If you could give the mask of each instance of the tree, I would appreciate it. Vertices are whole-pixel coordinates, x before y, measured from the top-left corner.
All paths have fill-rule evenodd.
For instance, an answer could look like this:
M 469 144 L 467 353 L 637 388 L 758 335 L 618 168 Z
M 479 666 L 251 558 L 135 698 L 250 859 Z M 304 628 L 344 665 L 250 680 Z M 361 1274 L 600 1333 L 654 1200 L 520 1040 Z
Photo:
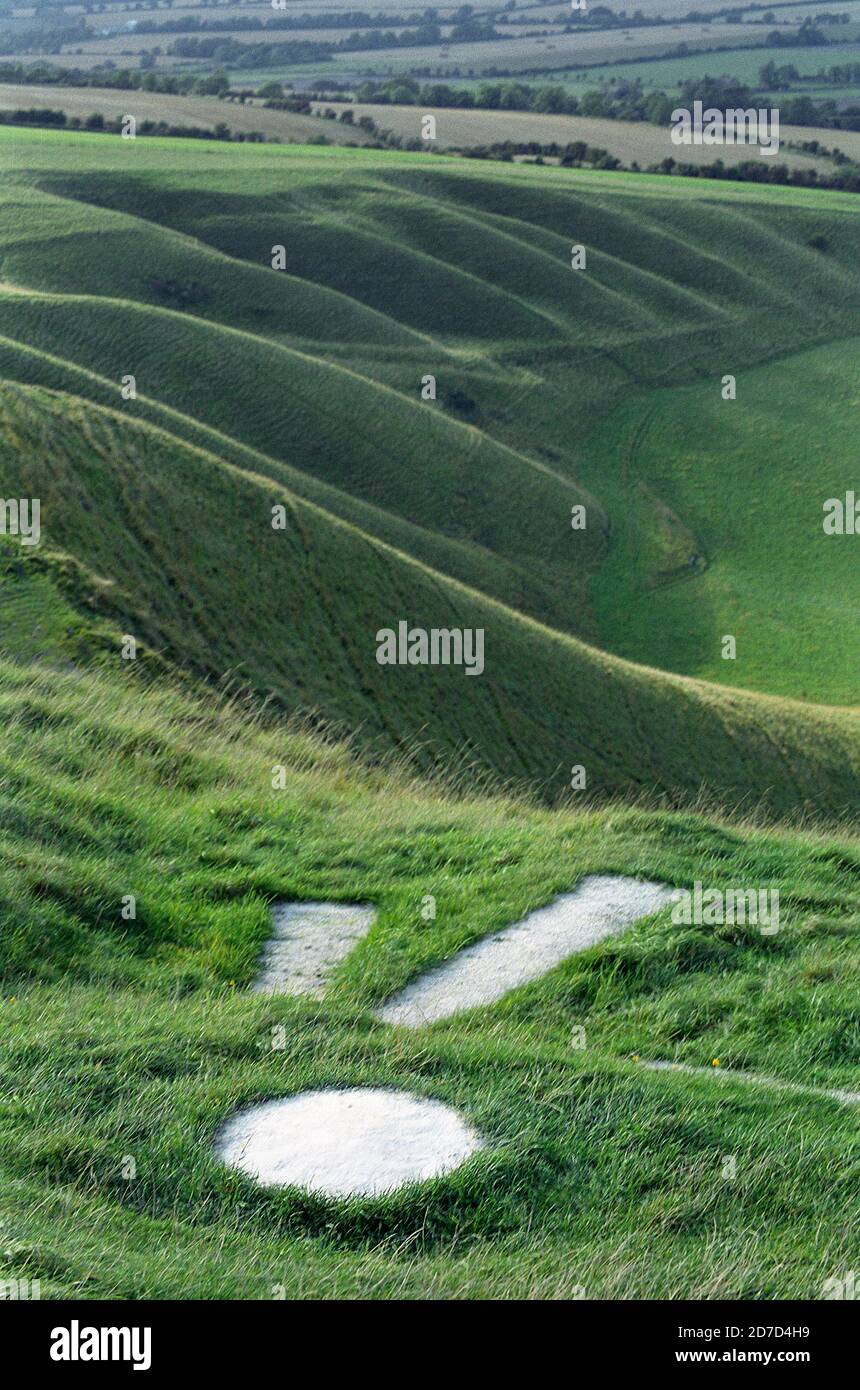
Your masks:
M 218 95 L 229 90 L 229 80 L 225 71 L 221 70 L 195 80 L 194 87 L 195 93 L 201 95 Z
M 609 113 L 607 99 L 601 91 L 594 89 L 584 93 L 580 103 L 580 111 L 583 116 L 596 117 L 606 117 Z

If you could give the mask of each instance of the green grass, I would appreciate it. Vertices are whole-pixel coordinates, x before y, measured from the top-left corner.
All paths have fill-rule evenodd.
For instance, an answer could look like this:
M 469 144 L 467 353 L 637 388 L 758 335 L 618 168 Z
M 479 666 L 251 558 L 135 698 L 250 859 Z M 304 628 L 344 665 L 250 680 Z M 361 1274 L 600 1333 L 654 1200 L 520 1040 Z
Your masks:
M 728 75 L 759 91 L 759 70 L 769 61 L 794 65 L 800 74 L 813 74 L 828 67 L 857 60 L 860 46 L 856 41 L 827 46 L 792 47 L 790 51 L 780 48 L 753 48 L 745 47 L 666 58 L 643 59 L 623 64 L 606 64 L 560 73 L 551 70 L 529 79 L 554 85 L 562 83 L 574 92 L 588 90 L 605 83 L 641 80 L 646 90 L 661 90 L 673 95 L 688 79 Z M 813 90 L 804 83 L 792 93 L 798 95 Z M 834 94 L 837 89 L 821 88 L 822 94 Z M 763 42 L 767 32 L 763 29 L 759 42 Z M 461 81 L 457 85 L 468 85 Z
M 856 1265 L 856 1113 L 827 1099 L 638 1067 L 634 1055 L 856 1090 L 860 844 L 856 832 L 860 721 L 851 684 L 857 575 L 848 538 L 819 537 L 821 502 L 853 485 L 859 206 L 850 196 L 499 166 L 422 156 L 0 132 L 0 496 L 41 498 L 42 545 L 30 550 L 3 536 L 0 593 L 0 1278 L 38 1278 L 48 1298 L 329 1298 L 553 1297 L 807 1299 Z M 215 1162 L 210 1143 L 220 1122 L 246 1102 L 337 1084 L 403 1087 L 456 1104 L 489 1141 L 461 1171 L 382 1200 L 342 1203 L 258 1187 Z M 660 912 L 497 1003 L 416 1032 L 382 1026 L 372 1009 L 411 979 L 597 872 L 634 874 L 678 886 L 779 888 L 782 930 L 771 938 L 750 927 L 678 927 Z M 320 1000 L 262 997 L 247 990 L 276 899 L 372 902 L 378 917 Z M 485 628 L 487 671 L 377 666 L 375 632 L 404 618 L 417 625 Z M 738 635 L 738 662 L 721 664 L 714 643 L 725 630 Z M 565 791 L 574 762 L 589 769 L 586 798 Z M 572 242 L 588 245 L 588 273 L 568 269 Z M 439 376 L 440 401 L 419 400 L 423 373 Z M 289 274 L 268 268 L 274 243 L 287 246 Z M 723 373 L 737 373 L 738 400 L 719 400 Z M 587 505 L 587 532 L 570 531 L 570 507 Z M 465 413 L 443 395 L 456 387 L 474 403 Z M 682 582 L 692 545 L 707 560 Z M 126 634 L 141 643 L 134 663 L 121 657 Z M 125 374 L 137 377 L 137 400 L 120 397 Z
M 41 497 L 44 539 L 37 559 L 81 610 L 110 618 L 116 634 L 103 659 L 122 670 L 119 636 L 129 632 L 143 643 L 143 653 L 203 679 L 239 678 L 284 709 L 312 709 L 358 732 L 368 747 L 409 749 L 425 769 L 470 759 L 476 771 L 530 783 L 552 802 L 565 797 L 572 764 L 587 767 L 589 795 L 652 794 L 671 804 L 697 801 L 703 786 L 729 802 L 762 803 L 782 813 L 816 808 L 838 814 L 853 805 L 859 756 L 857 714 L 711 688 L 620 662 L 464 587 L 294 496 L 284 487 L 184 445 L 155 428 L 41 389 L 8 387 L 0 398 L 3 472 L 8 493 Z M 460 667 L 378 666 L 376 633 L 404 617 L 420 626 L 482 628 L 486 635 L 486 675 L 471 680 Z M 271 528 L 271 507 L 278 502 L 287 509 L 284 530 Z
M 166 663 L 210 680 L 234 671 L 285 709 L 313 709 L 345 724 L 375 749 L 406 747 L 421 728 L 423 766 L 433 767 L 468 749 L 479 767 L 559 798 L 575 762 L 586 764 L 593 793 L 654 792 L 670 805 L 695 800 L 703 786 L 728 804 L 763 801 L 780 814 L 806 809 L 838 814 L 855 803 L 859 749 L 854 701 L 850 653 L 822 660 L 823 639 L 843 633 L 839 606 L 857 583 L 849 546 L 818 537 L 815 583 L 774 622 L 774 594 L 797 587 L 799 558 L 825 498 L 854 485 L 851 416 L 815 407 L 837 376 L 850 400 L 850 372 L 841 366 L 860 304 L 858 205 L 850 196 L 469 164 L 462 160 L 363 151 L 303 150 L 12 132 L 0 141 L 9 173 L 0 212 L 1 373 L 27 389 L 4 391 L 0 484 L 44 497 L 45 554 L 69 601 L 134 633 Z M 464 683 L 462 671 L 378 668 L 374 633 L 402 618 L 428 626 L 481 626 L 487 634 L 491 678 Z M 763 459 L 771 487 L 749 511 L 750 452 Z M 717 385 L 729 367 L 741 377 L 741 400 L 721 409 Z M 709 566 L 687 582 L 664 585 L 699 547 Z M 771 420 L 766 402 L 788 385 L 797 413 Z M 726 632 L 741 638 L 741 659 L 727 671 L 717 641 Z M 572 239 L 588 245 L 588 273 L 570 271 Z M 273 245 L 286 245 L 290 273 L 276 274 L 268 263 Z M 821 608 L 820 645 L 796 640 Z M 571 532 L 570 506 L 587 505 L 588 529 Z M 270 530 L 271 505 L 287 505 L 287 531 Z M 437 375 L 439 400 L 420 400 L 421 377 Z M 705 484 L 689 460 L 698 449 L 710 451 Z M 119 383 L 133 371 L 139 399 L 122 401 Z M 671 440 L 672 469 L 647 453 Z M 599 648 L 635 658 L 643 669 L 612 662 Z M 455 389 L 472 402 L 465 411 L 446 403 Z M 687 427 L 690 410 L 703 426 L 700 445 Z M 640 420 L 660 420 L 640 448 Z M 820 701 L 821 707 L 776 701 L 772 695 Z M 654 667 L 697 679 L 678 683 Z
M 860 1055 L 852 982 L 857 972 L 860 848 L 855 840 L 620 808 L 585 814 L 551 813 L 514 801 L 420 788 L 395 768 L 373 770 L 299 731 L 254 722 L 242 706 L 195 701 L 127 679 L 2 667 L 4 785 L 19 790 L 2 814 L 4 931 L 2 1188 L 3 1274 L 42 1279 L 42 1297 L 269 1297 L 278 1283 L 297 1297 L 557 1297 L 581 1283 L 592 1297 L 817 1297 L 824 1279 L 850 1266 L 856 1193 L 855 1116 L 833 1103 L 638 1070 L 627 1054 L 666 1055 L 829 1085 L 850 1084 Z M 456 1104 L 487 1134 L 491 1146 L 456 1175 L 388 1199 L 335 1205 L 297 1193 L 260 1190 L 216 1164 L 208 1146 L 219 1121 L 245 1101 L 330 1084 L 379 1084 L 411 1088 Z M 414 1034 L 376 1024 L 367 1009 L 421 969 L 547 900 L 593 870 L 632 872 L 676 883 L 765 883 L 782 889 L 783 930 L 773 939 L 749 929 L 672 928 L 666 912 L 570 962 L 496 1006 Z M 267 928 L 266 903 L 279 896 L 374 901 L 380 916 L 322 1003 L 252 996 L 242 991 Z M 274 762 L 290 769 L 284 790 L 270 789 Z M 419 916 L 426 892 L 437 896 L 435 923 Z M 723 1155 L 737 1155 L 737 1180 L 721 1178 Z M 286 1026 L 286 1050 L 271 1050 L 272 1027 Z M 122 921 L 120 903 L 135 894 L 137 920 Z M 570 1045 L 577 1025 L 586 1026 L 586 1050 Z
M 617 544 L 594 580 L 595 603 L 600 612 L 602 643 L 625 657 L 744 686 L 851 704 L 858 698 L 852 609 L 844 604 L 857 570 L 852 535 L 832 537 L 823 533 L 823 501 L 847 491 L 840 460 L 850 458 L 860 402 L 856 386 L 857 342 L 850 340 L 739 375 L 737 401 L 725 402 L 714 384 L 646 396 L 621 408 L 605 425 L 585 482 L 613 480 L 619 502 L 607 508 L 620 524 Z M 722 635 L 735 635 L 739 654 L 733 663 L 721 659 Z M 657 495 L 685 524 L 668 527 L 654 502 Z M 803 632 L 803 684 L 798 688 L 798 633 Z M 695 553 L 709 566 L 703 574 L 689 565 Z M 744 506 L 726 503 L 749 492 Z M 651 551 L 642 541 L 654 532 Z

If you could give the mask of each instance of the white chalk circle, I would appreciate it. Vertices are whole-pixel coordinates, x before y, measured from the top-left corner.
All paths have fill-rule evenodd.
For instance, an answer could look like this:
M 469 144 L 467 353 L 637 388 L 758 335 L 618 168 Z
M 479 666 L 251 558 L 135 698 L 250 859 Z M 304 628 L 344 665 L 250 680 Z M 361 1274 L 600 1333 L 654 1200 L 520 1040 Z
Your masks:
M 264 1103 L 237 1113 L 222 1125 L 215 1138 L 215 1153 L 224 1163 L 268 1186 L 295 1186 L 332 1197 L 378 1196 L 410 1183 L 452 1172 L 485 1144 L 451 1107 L 437 1101 L 387 1089 L 324 1089 Z

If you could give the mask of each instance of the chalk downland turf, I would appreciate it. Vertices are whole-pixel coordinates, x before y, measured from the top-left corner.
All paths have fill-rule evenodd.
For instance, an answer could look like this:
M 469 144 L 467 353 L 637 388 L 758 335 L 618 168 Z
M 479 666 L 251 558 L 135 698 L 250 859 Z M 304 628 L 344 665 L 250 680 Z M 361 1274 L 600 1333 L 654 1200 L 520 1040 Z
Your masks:
M 481 940 L 405 988 L 377 1011 L 377 1017 L 384 1022 L 417 1028 L 467 1009 L 493 1003 L 513 989 L 545 974 L 564 960 L 664 907 L 672 898 L 673 890 L 662 884 L 613 875 L 588 875 L 572 892 L 529 914 L 523 921 Z
M 281 902 L 272 907 L 273 935 L 264 947 L 260 958 L 261 972 L 250 988 L 256 993 L 321 996 L 335 967 L 367 932 L 375 919 L 376 913 L 372 906 L 326 902 Z
M 380 1196 L 412 1182 L 422 1181 L 451 1172 L 484 1146 L 484 1141 L 452 1108 L 438 1101 L 392 1090 L 364 1088 L 320 1090 L 264 1103 L 237 1113 L 222 1125 L 215 1137 L 215 1153 L 224 1163 L 268 1186 L 295 1186 L 336 1198 Z

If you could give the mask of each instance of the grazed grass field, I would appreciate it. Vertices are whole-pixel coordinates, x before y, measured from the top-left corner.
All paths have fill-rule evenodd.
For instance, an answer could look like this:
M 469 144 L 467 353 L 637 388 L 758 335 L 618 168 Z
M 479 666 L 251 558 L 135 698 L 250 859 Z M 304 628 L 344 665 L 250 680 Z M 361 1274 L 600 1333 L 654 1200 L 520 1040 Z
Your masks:
M 0 1279 L 39 1279 L 43 1298 L 409 1298 L 816 1299 L 857 1265 L 857 1109 L 827 1098 L 731 1080 L 734 1071 L 822 1088 L 857 1090 L 860 716 L 854 692 L 856 537 L 819 534 L 822 501 L 856 484 L 854 364 L 860 303 L 860 202 L 848 194 L 498 164 L 394 152 L 0 130 L 0 496 L 41 498 L 42 544 L 0 546 Z M 246 1104 L 317 1088 L 364 1085 L 408 1090 L 453 1104 L 487 1143 L 462 1169 L 384 1198 L 333 1203 L 301 1191 L 262 1188 L 216 1161 L 211 1140 L 222 1121 Z M 666 908 L 487 1008 L 402 1033 L 376 1020 L 374 1009 L 414 978 L 596 873 L 624 873 L 670 885 L 778 890 L 781 928 L 676 924 Z M 321 1000 L 259 995 L 248 990 L 276 899 L 372 903 L 378 915 Z M 461 667 L 379 666 L 377 631 L 399 622 L 485 631 L 486 671 L 472 680 Z M 636 1057 L 712 1069 L 704 1074 L 647 1070 Z M 724 632 L 738 633 L 738 661 L 719 658 Z M 568 790 L 573 765 L 588 769 L 584 797 Z M 736 374 L 737 400 L 721 399 L 723 373 Z M 571 246 L 587 248 L 585 270 L 571 269 Z
M 589 486 L 607 478 L 609 459 L 624 458 L 617 507 L 609 508 L 620 521 L 617 545 L 592 590 L 602 615 L 604 644 L 631 658 L 678 670 L 692 656 L 697 673 L 721 681 L 730 668 L 732 684 L 779 690 L 781 682 L 806 699 L 818 699 L 824 686 L 838 702 L 857 703 L 857 673 L 853 640 L 847 638 L 844 596 L 857 566 L 851 536 L 830 537 L 822 529 L 822 502 L 840 489 L 823 487 L 813 503 L 807 485 L 811 472 L 827 479 L 838 457 L 850 454 L 860 403 L 856 385 L 858 342 L 852 339 L 740 376 L 737 419 L 726 429 L 720 394 L 707 386 L 659 394 L 623 409 L 606 425 L 583 481 Z M 681 564 L 695 551 L 709 558 L 709 568 L 694 579 L 667 585 L 658 581 L 657 566 L 671 567 L 670 545 L 654 502 L 654 487 L 688 529 L 677 542 Z M 806 674 L 800 689 L 791 675 L 794 646 L 803 630 Z M 721 660 L 719 636 L 724 632 L 737 635 L 739 659 Z M 726 496 L 738 496 L 753 480 L 754 494 L 744 508 L 725 505 Z M 651 553 L 642 537 L 653 535 Z
M 715 29 L 707 24 L 669 24 L 630 30 L 619 34 L 617 30 L 563 34 L 553 36 L 456 44 L 445 55 L 440 48 L 401 48 L 379 52 L 368 50 L 350 51 L 333 59 L 332 68 L 349 65 L 363 72 L 400 72 L 430 62 L 443 71 L 446 65 L 472 68 L 477 72 L 492 67 L 515 71 L 545 67 L 549 69 L 577 64 L 605 63 L 637 55 L 664 54 L 680 43 L 699 48 L 708 48 L 737 41 L 738 46 L 759 41 L 759 36 L 747 25 L 726 23 Z
M 546 80 L 554 83 L 559 80 L 571 85 L 573 91 L 588 89 L 604 81 L 641 79 L 645 87 L 674 92 L 687 78 L 726 75 L 747 83 L 757 90 L 761 87 L 758 73 L 769 60 L 781 65 L 786 50 L 764 50 L 756 48 L 742 47 L 716 53 L 696 53 L 674 58 L 662 58 L 619 66 L 612 64 L 560 75 L 547 71 Z M 860 44 L 856 40 L 820 47 L 793 46 L 785 63 L 794 66 L 802 74 L 810 74 L 829 67 L 858 61 L 860 57 Z M 799 90 L 806 92 L 806 84 Z
M 635 9 L 647 18 L 681 19 L 691 14 L 725 13 L 727 8 L 721 0 L 701 0 L 692 12 L 686 0 L 642 0 Z M 811 0 L 807 3 L 798 0 L 798 3 L 780 4 L 776 13 L 777 22 L 790 23 L 798 21 L 807 14 L 814 16 L 831 13 L 830 0 Z M 518 1 L 515 10 L 516 17 L 528 24 L 540 18 L 552 18 L 567 19 L 570 7 L 564 3 L 523 4 Z M 739 17 L 743 15 L 743 22 L 750 24 L 761 21 L 767 10 L 761 5 L 740 4 L 730 10 L 733 22 L 740 22 Z M 855 14 L 858 0 L 847 0 L 840 13 Z M 620 12 L 621 6 L 608 6 L 611 11 Z M 767 28 L 771 29 L 774 25 L 769 21 Z
M 859 1044 L 854 1007 L 860 860 L 857 843 L 622 809 L 597 815 L 550 814 L 499 800 L 451 799 L 384 772 L 370 772 L 297 732 L 251 727 L 243 714 L 144 689 L 135 681 L 3 668 L 3 781 L 21 789 L 3 828 L 4 964 L 2 1063 L 8 1083 L 0 1142 L 3 1277 L 40 1278 L 43 1297 L 266 1298 L 282 1283 L 289 1297 L 564 1297 L 583 1285 L 589 1297 L 819 1298 L 824 1281 L 850 1267 L 857 1198 L 856 1116 L 837 1103 L 637 1068 L 629 1053 L 664 1054 L 838 1086 L 855 1078 Z M 372 1021 L 366 1006 L 466 941 L 509 921 L 595 868 L 728 884 L 756 877 L 782 887 L 785 929 L 774 939 L 750 929 L 676 928 L 662 915 L 570 962 L 493 1008 L 405 1035 Z M 398 1086 L 454 1103 L 487 1136 L 489 1147 L 454 1175 L 389 1198 L 333 1204 L 292 1191 L 263 1190 L 214 1161 L 209 1142 L 220 1121 L 245 1101 L 335 1084 Z M 242 990 L 266 931 L 266 900 L 282 895 L 374 900 L 380 916 L 325 1003 L 250 995 Z M 273 793 L 268 776 L 274 760 L 290 768 L 286 788 Z M 418 910 L 427 891 L 437 896 L 437 921 L 424 924 Z M 118 906 L 129 891 L 137 895 L 137 920 L 123 923 Z M 723 1177 L 724 1154 L 737 1155 L 736 1180 Z M 286 1048 L 271 1049 L 274 1025 L 284 1025 Z M 585 1025 L 587 1047 L 572 1046 L 573 1029 Z
M 121 54 L 113 54 L 109 56 L 100 51 L 87 51 L 79 53 L 72 46 L 63 53 L 52 58 L 57 66 L 65 68 L 77 68 L 88 71 L 105 66 L 106 62 L 114 63 L 115 68 L 137 70 L 140 66 L 140 54 L 136 53 L 124 58 Z M 187 59 L 180 64 L 174 59 L 163 54 L 154 59 L 154 68 L 161 72 L 168 68 L 174 71 L 186 71 L 201 74 L 208 71 L 208 65 L 201 59 Z M 0 54 L 0 61 L 4 64 L 21 62 L 21 54 L 12 52 Z M 25 97 L 30 84 L 22 85 L 22 93 Z M 158 46 L 158 36 L 152 36 L 152 46 Z M 18 105 L 26 105 L 27 101 L 20 101 Z

